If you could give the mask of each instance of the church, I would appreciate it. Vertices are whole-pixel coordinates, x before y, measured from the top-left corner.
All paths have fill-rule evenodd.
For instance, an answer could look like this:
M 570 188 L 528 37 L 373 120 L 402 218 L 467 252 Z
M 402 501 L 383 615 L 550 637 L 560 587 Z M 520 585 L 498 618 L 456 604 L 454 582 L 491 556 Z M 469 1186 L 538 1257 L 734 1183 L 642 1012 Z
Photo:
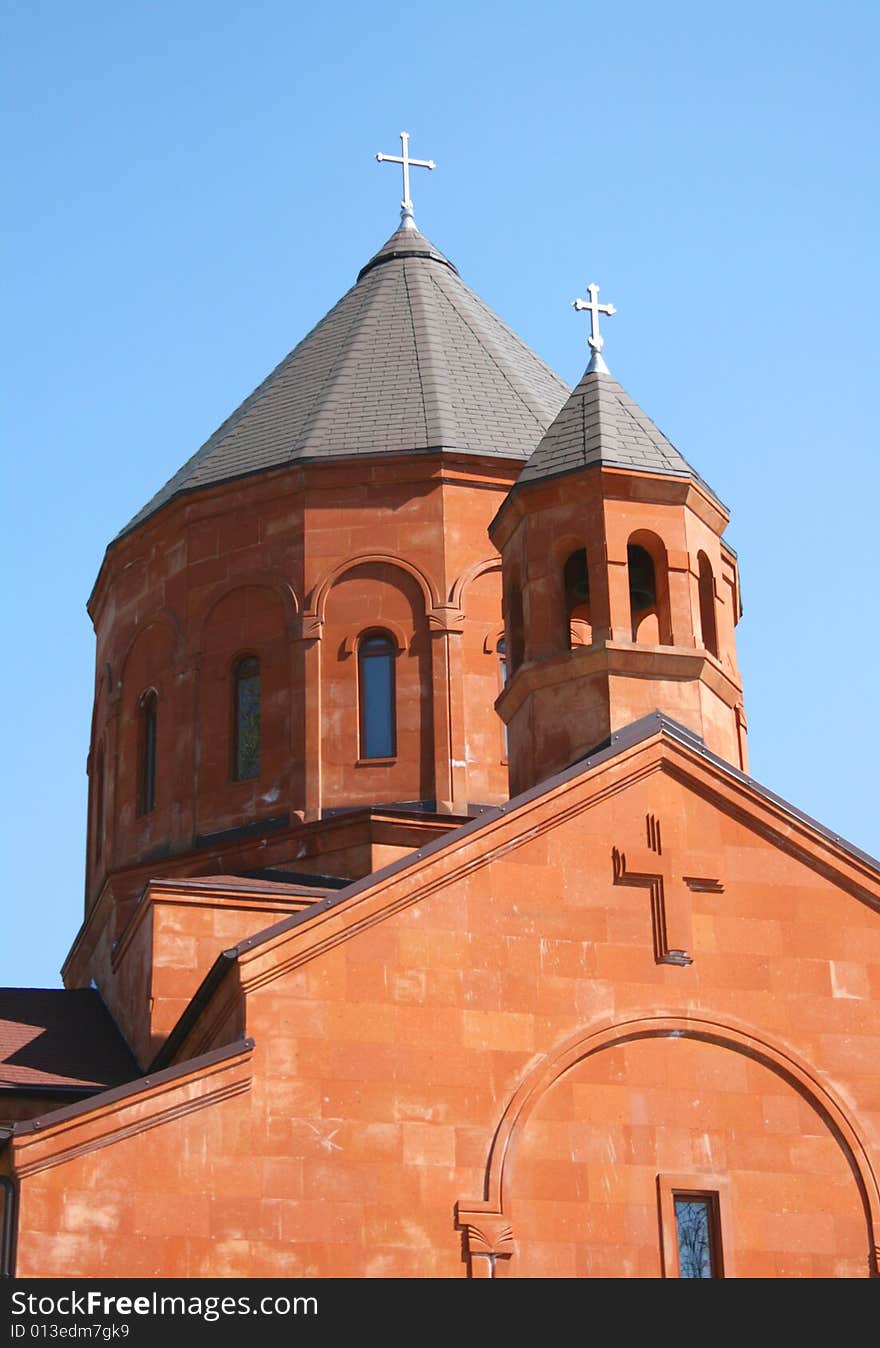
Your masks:
M 729 513 L 710 485 L 613 377 L 603 353 L 614 310 L 590 284 L 582 309 L 590 363 L 573 391 L 494 314 L 415 224 L 408 175 L 433 163 L 413 159 L 402 135 L 403 189 L 401 223 L 334 307 L 109 544 L 87 606 L 96 634 L 84 916 L 55 989 L 0 989 L 0 1274 L 22 1278 L 441 1278 L 872 1277 L 880 1259 L 880 1053 L 873 1006 L 880 994 L 880 867 L 748 774 L 746 701 L 735 654 L 741 603 L 737 556 L 723 537 Z

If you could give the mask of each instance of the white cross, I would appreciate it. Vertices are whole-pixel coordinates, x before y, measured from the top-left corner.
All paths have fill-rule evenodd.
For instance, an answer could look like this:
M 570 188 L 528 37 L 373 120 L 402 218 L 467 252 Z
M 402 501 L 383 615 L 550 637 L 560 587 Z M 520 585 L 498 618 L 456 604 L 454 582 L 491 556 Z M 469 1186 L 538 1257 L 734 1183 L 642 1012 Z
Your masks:
M 430 160 L 426 161 L 410 158 L 408 149 L 409 133 L 402 131 L 400 135 L 402 147 L 402 156 L 395 156 L 377 153 L 375 157 L 380 162 L 390 162 L 402 165 L 403 179 L 403 199 L 401 203 L 401 219 L 413 218 L 413 205 L 410 195 L 409 167 L 423 167 L 429 170 L 436 168 L 435 162 Z
M 587 288 L 590 298 L 589 302 L 579 298 L 572 301 L 572 306 L 578 311 L 589 311 L 591 320 L 591 334 L 588 339 L 590 347 L 596 352 L 601 352 L 604 344 L 604 340 L 599 331 L 599 315 L 604 314 L 608 316 L 614 315 L 617 311 L 613 305 L 600 305 L 597 300 L 599 288 L 595 283 L 590 283 Z

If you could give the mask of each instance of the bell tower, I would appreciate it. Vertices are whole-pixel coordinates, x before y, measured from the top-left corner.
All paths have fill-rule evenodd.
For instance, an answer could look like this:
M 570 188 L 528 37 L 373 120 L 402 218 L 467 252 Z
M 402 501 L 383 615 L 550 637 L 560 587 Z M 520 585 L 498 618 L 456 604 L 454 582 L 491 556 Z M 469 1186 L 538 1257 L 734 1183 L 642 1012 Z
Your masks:
M 733 631 L 741 612 L 737 558 L 722 536 L 730 515 L 713 491 L 611 375 L 601 353 L 600 316 L 614 314 L 614 306 L 598 304 L 598 286 L 589 286 L 590 301 L 576 300 L 573 307 L 590 313 L 592 355 L 586 372 L 541 440 L 492 523 L 489 534 L 501 554 L 508 679 L 496 706 L 506 726 L 512 795 L 552 775 L 605 742 L 616 731 L 656 709 L 697 733 L 714 753 L 746 770 L 746 725 Z

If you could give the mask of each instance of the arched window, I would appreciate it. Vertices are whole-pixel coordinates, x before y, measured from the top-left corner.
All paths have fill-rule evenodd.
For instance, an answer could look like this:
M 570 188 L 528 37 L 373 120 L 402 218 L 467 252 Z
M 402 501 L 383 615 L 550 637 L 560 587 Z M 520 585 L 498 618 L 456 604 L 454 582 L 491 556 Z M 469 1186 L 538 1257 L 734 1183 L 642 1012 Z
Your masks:
M 94 857 L 96 865 L 101 860 L 103 847 L 104 817 L 104 748 L 102 743 L 98 750 L 96 763 L 94 821 Z
M 395 643 L 385 631 L 362 634 L 358 644 L 358 691 L 361 759 L 386 759 L 396 756 L 396 732 Z
M 716 625 L 714 579 L 711 564 L 706 554 L 701 551 L 698 555 L 698 583 L 700 616 L 703 644 L 717 659 L 718 655 L 717 623 Z
M 565 562 L 563 574 L 563 582 L 565 606 L 565 621 L 564 625 L 565 645 L 572 647 L 591 644 L 592 638 L 590 623 L 590 592 L 586 550 L 582 548 L 571 553 Z
M 260 773 L 261 727 L 261 684 L 259 660 L 251 655 L 239 660 L 234 669 L 233 684 L 233 745 L 232 766 L 234 779 L 239 781 L 257 778 Z
M 627 549 L 629 580 L 630 604 L 634 628 L 638 618 L 655 607 L 656 601 L 656 584 L 653 560 L 645 548 L 638 545 L 630 544 Z
M 140 701 L 139 732 L 138 810 L 139 815 L 145 815 L 152 812 L 156 804 L 157 705 L 158 701 L 156 691 L 152 689 L 144 693 Z

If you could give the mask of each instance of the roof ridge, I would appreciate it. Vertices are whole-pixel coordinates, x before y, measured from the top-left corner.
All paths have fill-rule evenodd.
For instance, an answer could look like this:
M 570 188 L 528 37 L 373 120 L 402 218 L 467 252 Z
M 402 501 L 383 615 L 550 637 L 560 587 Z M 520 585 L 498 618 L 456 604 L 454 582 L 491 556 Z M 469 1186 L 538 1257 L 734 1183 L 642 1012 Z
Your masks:
M 142 507 L 119 534 L 120 538 L 176 498 L 271 469 L 287 468 L 297 461 L 406 454 L 445 448 L 458 453 L 525 462 L 569 392 L 567 385 L 459 276 L 453 265 L 421 234 L 393 237 L 376 256 L 384 265 L 364 268 L 358 280 Z
M 413 332 L 416 361 L 422 396 L 422 405 L 425 422 L 426 444 L 457 447 L 457 428 L 446 418 L 439 387 L 448 384 L 448 366 L 441 345 L 435 340 L 429 315 L 435 288 L 431 274 L 405 261 L 402 267 Z M 420 353 L 419 331 L 422 335 L 424 362 Z M 417 323 L 414 305 L 419 311 Z
M 320 914 L 327 914 L 449 848 L 457 847 L 488 827 L 547 794 L 607 765 L 621 754 L 650 741 L 657 734 L 694 755 L 741 786 L 755 798 L 774 807 L 856 861 L 880 875 L 880 860 L 863 851 L 708 748 L 700 735 L 665 714 L 655 710 L 612 733 L 606 740 L 565 768 L 521 792 L 502 805 L 490 807 L 466 823 L 443 834 L 414 853 L 396 859 L 308 907 L 272 923 L 244 939 L 218 956 L 166 1042 L 174 1051 L 230 967 L 242 955 L 313 922 Z M 165 1046 L 156 1057 L 157 1065 L 167 1060 Z
M 589 366 L 542 438 L 520 474 L 514 489 L 532 482 L 564 475 L 581 469 L 604 465 L 664 476 L 687 476 L 702 486 L 722 505 L 721 501 L 685 457 L 608 370 L 592 370 Z
M 476 342 L 484 348 L 498 371 L 507 384 L 541 429 L 543 424 L 530 399 L 524 392 L 521 381 L 514 379 L 514 374 L 500 358 L 497 346 L 488 327 L 480 333 L 476 332 L 451 295 L 447 295 L 435 276 L 430 279 L 460 320 L 468 329 Z M 458 278 L 460 283 L 469 296 L 478 299 L 466 284 Z
M 347 294 L 357 293 L 359 286 L 364 292 L 355 315 L 348 341 L 341 347 L 314 396 L 312 404 L 294 445 L 288 458 L 306 456 L 312 438 L 323 421 L 328 419 L 332 409 L 332 393 L 354 361 L 358 340 L 369 319 L 371 311 L 380 293 L 380 283 L 373 280 L 368 280 L 355 284 Z
M 541 366 L 550 379 L 567 395 L 572 389 L 553 368 L 535 351 L 523 339 L 505 320 L 495 313 L 483 298 L 466 283 L 459 275 L 458 279 L 461 286 L 473 301 L 490 328 L 496 326 L 501 327 L 527 357 Z
M 169 499 L 175 495 L 174 484 L 186 482 L 194 465 L 209 457 L 213 452 L 236 428 L 245 417 L 273 387 L 298 355 L 312 343 L 331 321 L 348 299 L 358 291 L 355 284 L 349 288 L 326 313 L 275 366 L 269 373 L 220 424 L 198 448 L 129 521 L 116 537 L 123 536 L 150 514 L 153 503 L 163 496 Z M 315 392 L 316 401 L 324 386 Z

